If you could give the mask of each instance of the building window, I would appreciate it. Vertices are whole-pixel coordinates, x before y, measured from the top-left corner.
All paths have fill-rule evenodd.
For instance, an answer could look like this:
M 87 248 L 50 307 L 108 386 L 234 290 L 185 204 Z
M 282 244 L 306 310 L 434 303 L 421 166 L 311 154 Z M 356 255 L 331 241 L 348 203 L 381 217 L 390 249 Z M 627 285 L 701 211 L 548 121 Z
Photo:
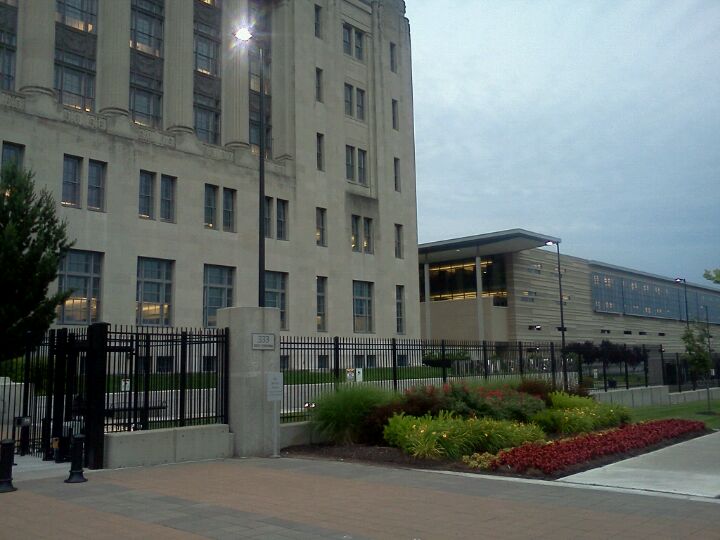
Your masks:
M 354 90 L 353 86 L 346 83 L 344 86 L 344 101 L 345 115 L 349 116 L 353 116 L 353 96 Z
M 217 355 L 203 355 L 202 368 L 202 372 L 208 372 L 213 373 L 217 371 Z
M 204 195 L 204 227 L 213 229 L 217 228 L 217 203 L 218 187 L 214 185 L 205 184 Z
M 69 250 L 61 260 L 58 275 L 58 292 L 72 291 L 70 297 L 58 307 L 58 324 L 90 324 L 99 321 L 102 266 L 102 254 L 89 251 Z
M 351 215 L 351 241 L 352 251 L 358 252 L 362 252 L 360 231 L 361 221 L 361 216 L 355 215 Z
M 272 197 L 265 196 L 264 215 L 264 232 L 265 238 L 272 238 L 272 227 L 273 205 L 273 201 Z
M 148 127 L 161 127 L 162 109 L 162 80 L 149 78 L 135 73 L 131 73 L 130 105 L 133 121 L 138 124 Z
M 173 373 L 174 369 L 174 356 L 163 355 L 165 356 L 158 356 L 156 363 L 156 373 Z
M 222 266 L 210 265 L 205 265 L 204 270 L 203 293 L 203 322 L 204 326 L 211 327 L 217 326 L 217 310 L 222 308 L 231 307 L 233 304 L 233 288 L 234 268 Z
M 363 252 L 365 253 L 372 254 L 374 251 L 373 226 L 373 222 L 372 218 L 365 217 L 363 220 Z
M 354 181 L 355 177 L 355 147 L 346 145 L 346 179 L 349 181 Z
M 91 33 L 96 33 L 97 13 L 97 0 L 56 0 L 56 21 L 60 23 L 80 31 Z
M 158 57 L 162 56 L 164 9 L 163 0 L 132 0 L 131 29 L 131 37 L 130 46 L 133 48 L 146 54 Z
M 2 153 L 0 159 L 0 166 L 9 165 L 7 164 L 14 163 L 19 167 L 23 167 L 24 147 L 25 146 L 7 142 L 3 142 L 2 147 Z
M 287 303 L 287 278 L 288 274 L 281 272 L 265 271 L 265 306 L 277 308 L 280 310 L 281 330 L 288 330 Z
M 392 72 L 397 73 L 397 48 L 396 44 L 391 42 L 389 47 L 390 55 L 390 68 Z
M 363 354 L 356 354 L 354 355 L 353 356 L 353 367 L 357 369 L 359 368 L 361 369 L 365 367 L 365 355 Z
M 396 285 L 396 334 L 405 334 L 404 298 L 404 285 Z
M 68 207 L 80 208 L 81 179 L 80 179 L 82 159 L 74 156 L 64 155 L 62 194 L 61 205 Z
M 235 232 L 235 212 L 236 190 L 227 188 L 223 188 L 223 230 L 227 232 Z
M 160 220 L 167 222 L 175 222 L 175 210 L 176 206 L 175 202 L 176 194 L 176 178 L 168 175 L 161 175 L 161 193 Z
M 105 211 L 105 188 L 106 164 L 99 161 L 89 160 L 88 179 L 87 208 L 92 210 Z
M 320 369 L 329 369 L 329 355 L 327 354 L 319 354 L 317 358 L 317 368 Z
M 54 86 L 60 102 L 73 108 L 90 112 L 94 110 L 95 72 L 95 60 L 57 48 L 55 54 L 55 75 Z
M 316 207 L 316 243 L 318 246 L 327 247 L 327 232 L 326 227 L 327 225 L 326 208 Z
M 12 91 L 14 87 L 16 57 L 17 39 L 17 4 L 14 3 L 4 7 L 5 15 L 5 24 L 0 25 L 0 90 L 8 90 Z
M 250 90 L 249 119 L 249 134 L 252 153 L 259 153 L 260 139 L 260 120 L 261 116 L 260 105 L 260 61 L 258 48 L 251 45 L 249 51 Z M 272 70 L 271 61 L 272 57 L 271 40 L 264 40 L 264 86 L 263 91 L 265 95 L 263 116 L 265 128 L 264 138 L 266 158 L 272 158 L 272 133 L 271 78 Z M 254 22 L 255 29 L 259 35 L 271 33 L 272 8 L 267 2 L 258 0 L 248 0 L 250 20 Z
M 327 277 L 317 276 L 316 279 L 316 309 L 317 331 L 327 331 L 327 305 L 326 301 L 327 287 Z
M 288 221 L 288 202 L 289 201 L 277 198 L 276 221 L 276 238 L 279 240 L 289 240 Z
M 394 158 L 393 166 L 394 182 L 394 188 L 396 192 L 401 192 L 401 179 L 400 162 L 400 158 Z
M 196 33 L 194 39 L 195 70 L 203 74 L 207 75 L 218 76 L 219 43 L 209 37 L 198 34 L 198 27 L 206 25 L 199 25 L 196 21 L 195 28 Z
M 369 333 L 373 332 L 373 282 L 353 281 L 353 331 L 357 333 Z
M 173 261 L 168 260 L 138 257 L 137 271 L 136 304 L 136 324 L 140 325 L 171 326 L 172 288 Z
M 219 99 L 196 92 L 194 94 L 194 106 L 193 110 L 194 116 L 194 127 L 197 137 L 204 142 L 211 144 L 218 144 L 220 135 L 220 104 Z
M 358 120 L 365 121 L 365 91 L 357 87 L 356 92 L 356 117 Z
M 314 7 L 314 31 L 315 37 L 322 39 L 322 7 L 316 4 Z
M 353 29 L 350 25 L 344 24 L 342 28 L 343 40 L 343 49 L 344 53 L 348 55 L 352 55 L 352 33 Z
M 147 171 L 140 171 L 139 202 L 139 216 L 143 218 L 154 219 L 155 195 L 155 174 Z
M 358 183 L 362 185 L 368 185 L 367 160 L 367 151 L 360 149 L 357 150 L 358 166 Z
M 398 106 L 399 108 L 398 101 L 394 99 L 392 101 L 392 125 L 393 129 L 398 130 L 399 130 L 399 113 Z
M 399 224 L 395 224 L 395 258 L 402 259 L 404 255 L 403 252 L 403 225 Z
M 316 68 L 315 73 L 315 98 L 317 102 L 323 102 L 323 70 L 319 68 Z
M 355 58 L 362 61 L 364 58 L 364 34 L 362 31 L 355 29 Z
M 316 133 L 316 162 L 317 170 L 322 171 L 324 170 L 324 135 L 320 133 Z

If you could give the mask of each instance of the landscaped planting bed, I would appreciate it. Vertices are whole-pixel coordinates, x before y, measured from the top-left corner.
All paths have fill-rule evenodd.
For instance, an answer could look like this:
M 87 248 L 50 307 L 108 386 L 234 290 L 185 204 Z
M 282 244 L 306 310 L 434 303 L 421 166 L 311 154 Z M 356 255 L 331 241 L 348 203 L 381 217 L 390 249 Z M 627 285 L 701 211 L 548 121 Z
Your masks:
M 400 395 L 363 385 L 351 385 L 320 399 L 314 411 L 315 428 L 335 443 L 331 445 L 315 445 L 285 449 L 285 455 L 317 456 L 340 459 L 352 459 L 404 466 L 439 468 L 555 478 L 622 459 L 703 434 L 708 430 L 702 422 L 681 420 L 664 420 L 630 425 L 630 411 L 624 407 L 602 404 L 589 397 L 553 391 L 545 381 L 525 381 L 518 385 L 485 387 L 463 383 L 412 388 Z

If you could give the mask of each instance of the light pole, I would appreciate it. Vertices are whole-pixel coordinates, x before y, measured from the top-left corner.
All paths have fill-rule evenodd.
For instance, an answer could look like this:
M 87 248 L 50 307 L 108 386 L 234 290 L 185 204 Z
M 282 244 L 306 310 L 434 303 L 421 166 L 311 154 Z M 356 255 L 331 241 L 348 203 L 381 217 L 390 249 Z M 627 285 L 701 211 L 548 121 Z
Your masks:
M 259 211 L 258 230 L 258 307 L 265 307 L 265 233 L 264 229 L 265 223 L 265 136 L 264 71 L 264 51 L 260 37 L 255 37 L 256 47 L 258 51 L 259 59 L 260 90 L 259 95 L 260 122 L 259 127 L 259 190 L 258 207 Z M 254 38 L 251 30 L 246 26 L 236 31 L 234 35 L 237 40 L 248 44 Z
M 708 353 L 711 364 L 712 363 L 712 359 L 711 338 L 709 321 L 708 306 L 703 304 L 703 306 L 705 313 L 706 323 L 707 341 Z
M 687 282 L 685 278 L 676 277 L 674 281 L 677 283 L 683 283 L 684 289 L 685 310 L 686 314 L 686 325 L 688 329 L 689 327 L 689 312 L 688 307 L 687 286 Z
M 557 254 L 557 268 L 559 292 L 560 310 L 561 350 L 564 378 L 564 388 L 566 391 L 568 386 L 567 375 L 567 368 L 565 350 L 566 346 L 565 335 L 564 310 L 564 301 L 562 287 L 562 278 L 559 241 L 547 241 L 546 246 L 556 246 Z

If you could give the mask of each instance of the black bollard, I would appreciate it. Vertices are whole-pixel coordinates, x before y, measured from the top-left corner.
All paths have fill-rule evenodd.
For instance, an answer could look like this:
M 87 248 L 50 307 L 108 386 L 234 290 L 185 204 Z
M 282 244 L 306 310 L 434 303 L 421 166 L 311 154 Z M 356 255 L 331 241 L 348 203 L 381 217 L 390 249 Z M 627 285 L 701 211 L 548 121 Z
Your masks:
M 7 439 L 0 441 L 0 493 L 11 492 L 16 490 L 12 483 L 12 469 L 15 446 L 15 441 L 11 439 Z
M 85 436 L 81 434 L 72 435 L 71 452 L 71 465 L 69 477 L 65 481 L 65 483 L 80 483 L 88 481 L 84 476 L 83 471 L 83 456 Z

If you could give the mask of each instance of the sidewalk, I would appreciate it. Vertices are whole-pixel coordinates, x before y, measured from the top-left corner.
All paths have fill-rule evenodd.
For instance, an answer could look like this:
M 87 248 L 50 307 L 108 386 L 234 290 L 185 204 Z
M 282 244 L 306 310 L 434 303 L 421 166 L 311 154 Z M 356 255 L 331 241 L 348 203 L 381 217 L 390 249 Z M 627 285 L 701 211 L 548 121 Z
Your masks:
M 595 469 L 563 478 L 563 482 L 663 492 L 714 498 L 720 498 L 720 431 L 697 438 L 653 452 Z
M 91 472 L 88 483 L 69 485 L 56 478 L 14 481 L 18 492 L 0 495 L 0 538 L 165 538 L 306 539 L 325 538 L 346 539 L 543 538 L 556 540 L 560 538 L 718 538 L 720 534 L 720 500 L 699 501 L 686 498 L 622 493 L 548 482 L 530 482 L 475 476 L 451 475 L 340 462 L 283 458 L 212 461 L 157 467 Z

